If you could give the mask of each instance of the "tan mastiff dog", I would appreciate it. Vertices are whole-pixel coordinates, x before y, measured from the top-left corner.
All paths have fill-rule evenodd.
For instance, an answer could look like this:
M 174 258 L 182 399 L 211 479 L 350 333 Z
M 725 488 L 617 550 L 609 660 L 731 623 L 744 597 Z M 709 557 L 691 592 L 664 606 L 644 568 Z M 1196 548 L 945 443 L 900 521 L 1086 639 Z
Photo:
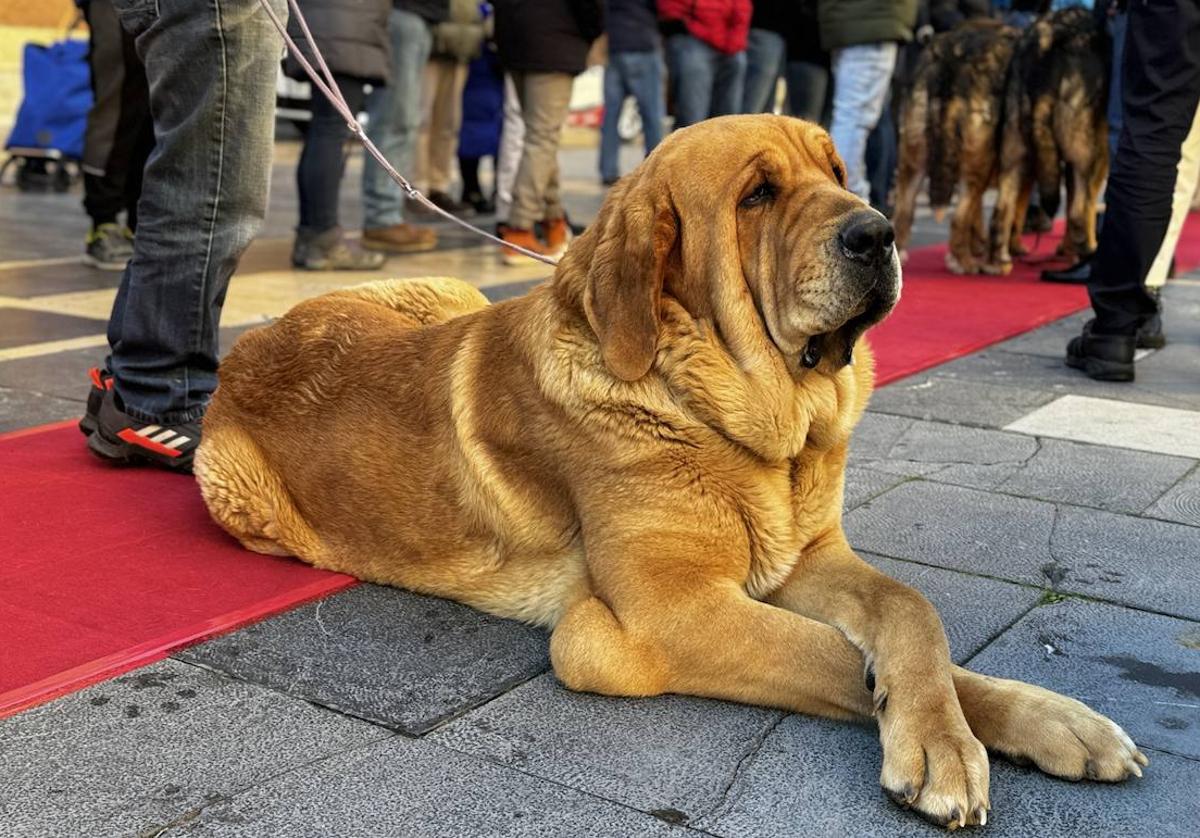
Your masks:
M 475 289 L 454 280 L 372 283 L 301 303 L 275 324 L 241 337 L 223 366 L 194 470 L 215 520 L 253 551 L 296 556 L 321 568 L 443 597 L 551 629 L 551 659 L 558 678 L 571 689 L 623 696 L 687 693 L 839 718 L 875 716 L 883 747 L 881 785 L 895 800 L 948 827 L 986 822 L 990 749 L 1065 778 L 1120 781 L 1147 761 L 1119 726 L 1079 702 L 1027 684 L 976 675 L 952 664 L 940 619 L 921 594 L 883 575 L 855 555 L 841 530 L 843 475 L 850 435 L 872 388 L 873 360 L 861 333 L 888 313 L 899 297 L 900 271 L 887 220 L 843 188 L 844 168 L 824 130 L 782 116 L 716 118 L 675 133 L 613 189 L 595 223 L 576 241 L 550 281 L 521 298 L 490 306 Z

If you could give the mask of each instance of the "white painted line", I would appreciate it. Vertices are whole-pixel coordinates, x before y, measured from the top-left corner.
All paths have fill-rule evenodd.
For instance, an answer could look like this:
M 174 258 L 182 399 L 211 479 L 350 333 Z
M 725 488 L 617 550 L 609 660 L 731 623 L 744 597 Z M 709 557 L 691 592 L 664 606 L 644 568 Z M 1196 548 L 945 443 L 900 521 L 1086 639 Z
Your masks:
M 73 264 L 86 264 L 83 256 L 71 256 L 39 259 L 0 262 L 0 271 L 4 271 Z
M 1195 458 L 1200 458 L 1200 412 L 1099 398 L 1067 395 L 1048 403 L 1005 427 L 1008 431 L 1136 450 Z

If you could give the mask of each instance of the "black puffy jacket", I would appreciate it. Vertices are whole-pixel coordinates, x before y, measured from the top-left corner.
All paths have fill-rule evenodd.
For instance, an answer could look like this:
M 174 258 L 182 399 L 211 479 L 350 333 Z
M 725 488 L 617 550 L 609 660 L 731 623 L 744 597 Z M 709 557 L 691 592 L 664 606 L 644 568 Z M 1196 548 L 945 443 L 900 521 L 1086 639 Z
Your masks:
M 553 72 L 577 74 L 585 70 L 588 51 L 593 41 L 603 33 L 602 0 L 494 0 L 495 18 L 495 39 L 501 63 L 506 70 L 525 72 Z
M 391 0 L 298 0 L 300 8 L 323 56 L 332 71 L 376 83 L 385 82 L 389 74 L 390 56 L 388 20 L 392 5 Z M 288 32 L 315 69 L 319 70 L 294 14 L 288 21 Z M 307 76 L 297 60 L 289 54 L 285 62 L 285 72 L 292 78 L 307 80 Z

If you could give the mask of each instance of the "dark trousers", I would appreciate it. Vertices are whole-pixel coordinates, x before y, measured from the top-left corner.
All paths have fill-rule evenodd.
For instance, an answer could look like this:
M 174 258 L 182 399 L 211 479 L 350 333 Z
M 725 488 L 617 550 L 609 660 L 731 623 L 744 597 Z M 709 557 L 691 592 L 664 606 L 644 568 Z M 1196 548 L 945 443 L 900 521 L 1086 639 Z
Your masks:
M 1123 123 L 1107 189 L 1107 210 L 1088 289 L 1097 318 L 1092 331 L 1101 334 L 1133 334 L 1156 307 L 1146 290 L 1143 282 L 1162 244 L 1169 223 L 1181 149 L 1191 127 L 1200 99 L 1200 2 L 1196 0 L 1138 0 L 1130 3 L 1122 80 Z
M 90 38 L 89 61 L 94 102 L 88 116 L 83 164 L 84 178 L 84 207 L 94 226 L 116 222 L 121 211 L 126 211 L 126 226 L 134 231 L 137 221 L 137 203 L 141 193 L 143 169 L 154 143 L 153 128 L 149 107 L 149 89 L 144 68 L 137 54 L 133 37 L 123 30 L 111 0 L 90 0 L 83 8 L 89 27 Z
M 352 137 L 346 122 L 322 93 L 314 88 L 312 100 L 312 117 L 306 135 L 296 174 L 299 198 L 299 225 L 302 230 L 313 233 L 325 232 L 339 224 L 339 193 L 346 160 L 346 143 Z M 357 113 L 362 110 L 365 98 L 363 80 L 335 72 L 335 79 L 343 96 L 353 112 Z

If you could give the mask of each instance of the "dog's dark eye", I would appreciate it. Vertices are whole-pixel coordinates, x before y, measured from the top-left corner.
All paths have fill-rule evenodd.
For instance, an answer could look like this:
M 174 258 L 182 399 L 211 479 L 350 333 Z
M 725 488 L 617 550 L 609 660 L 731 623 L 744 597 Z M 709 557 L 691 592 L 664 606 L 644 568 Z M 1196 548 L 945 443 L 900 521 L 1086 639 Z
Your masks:
M 776 191 L 775 187 L 767 181 L 764 181 L 757 186 L 753 192 L 741 200 L 740 206 L 747 208 L 757 206 L 769 201 L 775 197 Z

